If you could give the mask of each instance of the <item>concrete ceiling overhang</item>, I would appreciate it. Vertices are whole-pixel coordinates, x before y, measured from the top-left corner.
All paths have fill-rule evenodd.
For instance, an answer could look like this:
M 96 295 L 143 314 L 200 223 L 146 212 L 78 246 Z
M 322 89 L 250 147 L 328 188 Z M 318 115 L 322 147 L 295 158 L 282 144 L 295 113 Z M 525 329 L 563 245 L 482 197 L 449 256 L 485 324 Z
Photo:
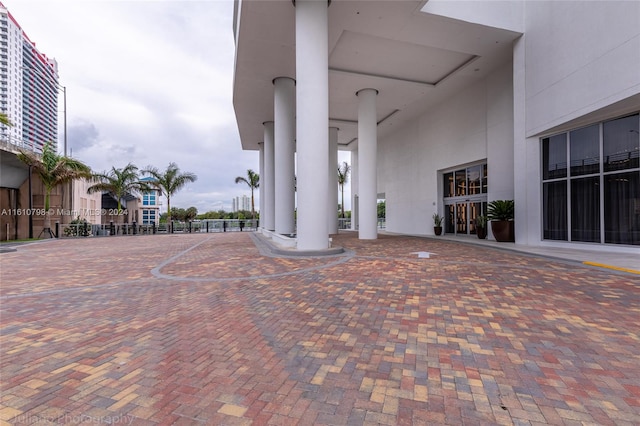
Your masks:
M 0 187 L 5 188 L 19 189 L 28 177 L 29 167 L 18 159 L 16 153 L 18 151 L 3 143 L 0 143 Z
M 470 84 L 485 77 L 496 67 L 511 59 L 513 41 L 522 34 L 514 31 L 480 25 L 422 12 L 423 1 L 349 1 L 333 0 L 329 7 L 329 125 L 338 128 L 339 148 L 349 150 L 357 147 L 357 91 L 366 88 L 378 89 L 377 104 L 378 131 L 381 136 Z M 261 1 L 245 0 L 240 3 L 240 23 L 237 29 L 233 100 L 243 149 L 257 150 L 264 134 L 262 123 L 273 120 L 273 79 L 280 77 L 295 77 L 295 7 L 290 0 Z

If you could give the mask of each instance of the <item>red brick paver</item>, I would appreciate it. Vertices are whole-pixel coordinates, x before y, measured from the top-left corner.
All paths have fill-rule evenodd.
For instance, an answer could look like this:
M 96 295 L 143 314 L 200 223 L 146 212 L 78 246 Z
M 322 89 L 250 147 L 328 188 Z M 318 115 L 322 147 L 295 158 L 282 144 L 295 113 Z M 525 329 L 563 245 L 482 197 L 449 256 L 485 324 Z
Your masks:
M 350 250 L 346 255 L 321 258 L 290 258 L 266 256 L 245 232 L 228 234 L 118 237 L 58 241 L 22 247 L 17 252 L 0 254 L 1 371 L 0 424 L 101 423 L 145 425 L 168 424 L 334 424 L 558 424 L 640 424 L 640 280 L 637 276 L 435 239 L 382 236 L 376 241 L 360 241 L 353 233 L 334 236 L 334 242 Z M 420 251 L 435 253 L 429 258 L 417 258 Z

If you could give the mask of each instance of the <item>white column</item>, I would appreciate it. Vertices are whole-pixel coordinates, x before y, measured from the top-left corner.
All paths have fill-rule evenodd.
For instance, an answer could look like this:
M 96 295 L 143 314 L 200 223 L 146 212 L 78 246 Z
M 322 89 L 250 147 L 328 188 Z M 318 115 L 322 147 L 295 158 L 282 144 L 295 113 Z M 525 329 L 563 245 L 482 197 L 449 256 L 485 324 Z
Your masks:
M 265 199 L 264 204 L 263 227 L 268 230 L 273 231 L 275 230 L 275 203 L 274 158 L 274 122 L 263 122 L 264 130 L 264 182 L 261 178 L 261 185 L 264 185 L 264 195 Z
M 377 239 L 377 233 L 377 130 L 376 103 L 377 89 L 363 89 L 357 92 L 358 100 L 358 139 L 359 173 L 358 181 L 359 185 L 359 239 Z
M 275 154 L 275 232 L 281 234 L 295 234 L 295 221 L 294 217 L 295 201 L 295 82 L 292 78 L 279 77 L 274 80 L 274 132 Z
M 264 228 L 264 201 L 265 197 L 264 192 L 264 185 L 263 185 L 265 165 L 264 164 L 264 143 L 260 141 L 259 146 L 259 168 L 260 184 L 258 189 L 259 193 L 259 198 L 260 228 Z
M 297 0 L 295 4 L 296 30 L 296 96 L 297 128 L 296 132 L 297 154 L 297 190 L 298 204 L 297 227 L 297 249 L 302 250 L 316 250 L 328 248 L 328 235 L 326 214 L 328 199 L 328 12 L 328 2 L 312 0 Z
M 329 175 L 328 186 L 329 199 L 327 205 L 327 218 L 328 234 L 338 234 L 338 213 L 339 197 L 338 176 L 337 172 L 338 164 L 338 148 L 337 144 L 338 140 L 338 128 L 334 127 L 329 127 L 328 171 Z

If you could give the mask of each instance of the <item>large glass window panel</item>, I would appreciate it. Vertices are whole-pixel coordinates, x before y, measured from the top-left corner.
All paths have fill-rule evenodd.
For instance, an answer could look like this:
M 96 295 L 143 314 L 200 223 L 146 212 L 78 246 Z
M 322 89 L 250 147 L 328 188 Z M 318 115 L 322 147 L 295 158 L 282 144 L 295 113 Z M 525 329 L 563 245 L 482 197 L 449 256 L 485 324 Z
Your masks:
M 481 190 L 482 180 L 481 181 L 482 165 L 477 165 L 479 166 L 475 166 L 467 168 L 467 172 L 468 190 L 467 195 L 477 194 L 481 194 Z
M 466 169 L 462 169 L 464 170 L 459 170 L 455 172 L 456 196 L 462 196 L 467 194 L 466 189 Z
M 457 203 L 456 206 L 456 234 L 467 234 L 467 203 Z
M 455 194 L 454 180 L 454 176 L 453 172 L 449 172 L 451 173 L 447 173 L 443 174 L 443 191 L 444 197 L 453 197 Z
M 575 179 L 571 179 L 571 241 L 597 242 L 601 242 L 600 231 L 600 176 L 585 178 Z
M 640 171 L 634 171 L 632 172 L 604 175 L 604 209 L 605 243 L 640 245 Z
M 566 133 L 547 138 L 544 138 L 542 142 L 543 148 L 543 180 L 567 177 L 567 158 Z
M 621 170 L 639 167 L 640 145 L 639 120 L 639 114 L 631 116 L 609 121 L 603 123 L 603 149 L 604 171 L 612 171 Z
M 482 215 L 482 202 L 470 202 L 469 205 L 469 234 L 477 234 L 477 230 L 476 221 L 477 217 Z
M 488 179 L 487 164 L 483 164 L 482 167 L 482 193 L 487 193 L 488 191 Z
M 598 173 L 600 162 L 600 127 L 598 124 L 583 128 L 570 132 L 570 170 L 571 176 L 575 176 Z
M 445 233 L 449 233 L 451 234 L 455 233 L 455 205 L 448 205 L 446 206 L 445 207 Z
M 544 239 L 555 240 L 568 240 L 568 229 L 567 220 L 568 216 L 567 205 L 567 181 L 561 181 L 545 183 L 543 186 L 543 209 L 544 213 L 543 224 L 543 235 Z

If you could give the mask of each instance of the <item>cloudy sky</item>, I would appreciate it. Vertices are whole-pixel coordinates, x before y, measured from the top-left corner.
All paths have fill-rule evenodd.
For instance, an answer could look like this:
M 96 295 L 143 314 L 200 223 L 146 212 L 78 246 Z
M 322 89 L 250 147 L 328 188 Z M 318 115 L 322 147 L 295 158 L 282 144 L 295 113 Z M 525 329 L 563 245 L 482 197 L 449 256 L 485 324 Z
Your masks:
M 108 170 L 113 166 L 120 168 L 131 162 L 142 168 L 151 165 L 163 169 L 173 160 L 182 170 L 198 174 L 198 181 L 181 190 L 172 202 L 172 206 L 183 207 L 195 206 L 201 212 L 223 208 L 230 211 L 232 197 L 251 194 L 246 185 L 235 184 L 235 176 L 246 176 L 246 169 L 259 170 L 258 151 L 242 151 L 232 105 L 234 46 L 232 32 L 233 0 L 182 0 L 160 1 L 136 0 L 1 0 L 39 50 L 58 61 L 60 81 L 67 89 L 68 151 L 98 171 Z M 64 108 L 60 97 L 60 112 Z

